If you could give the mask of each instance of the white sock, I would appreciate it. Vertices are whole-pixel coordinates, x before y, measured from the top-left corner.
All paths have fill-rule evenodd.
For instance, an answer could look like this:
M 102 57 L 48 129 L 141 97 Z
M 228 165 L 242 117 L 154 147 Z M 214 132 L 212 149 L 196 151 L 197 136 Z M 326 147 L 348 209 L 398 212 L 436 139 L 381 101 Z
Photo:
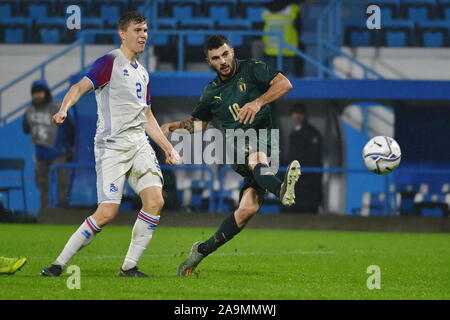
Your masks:
M 121 270 L 128 270 L 136 266 L 139 260 L 146 248 L 148 244 L 152 238 L 153 232 L 159 223 L 159 216 L 155 216 L 148 214 L 141 210 L 138 215 L 137 219 L 134 225 L 132 233 L 132 237 L 130 245 Z
M 63 266 L 65 266 L 74 255 L 81 249 L 86 246 L 93 241 L 97 233 L 101 231 L 101 228 L 98 227 L 93 217 L 91 216 L 86 219 L 68 241 L 64 248 L 54 263 Z

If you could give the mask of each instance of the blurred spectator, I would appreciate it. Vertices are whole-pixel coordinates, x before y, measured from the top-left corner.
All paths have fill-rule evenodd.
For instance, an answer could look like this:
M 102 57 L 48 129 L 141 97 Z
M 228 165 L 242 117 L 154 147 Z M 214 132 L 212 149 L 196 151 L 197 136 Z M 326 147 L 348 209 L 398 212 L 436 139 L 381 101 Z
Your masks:
M 268 32 L 272 31 L 277 32 L 282 31 L 284 42 L 292 46 L 301 50 L 303 47 L 299 41 L 301 29 L 300 11 L 302 6 L 299 4 L 305 1 L 282 0 L 269 2 L 263 12 L 262 17 L 264 21 L 264 31 Z M 286 48 L 282 49 L 283 63 L 283 70 L 287 75 L 299 77 L 303 76 L 303 59 L 297 56 L 296 53 Z M 277 58 L 279 50 L 278 43 L 278 38 L 275 36 L 263 36 L 265 61 L 276 68 L 277 63 Z
M 291 118 L 294 124 L 294 128 L 290 133 L 289 138 L 288 161 L 298 159 L 302 167 L 322 167 L 322 137 L 318 130 L 310 124 L 307 119 L 307 113 L 305 107 L 300 104 L 295 104 L 291 109 Z M 322 203 L 322 173 L 305 173 L 303 171 L 299 182 L 296 186 L 296 204 L 290 208 L 286 208 L 285 212 L 302 213 L 318 213 L 319 207 Z
M 40 198 L 41 208 L 46 208 L 48 204 L 49 174 L 50 167 L 54 164 L 58 163 L 71 162 L 74 150 L 74 125 L 70 117 L 62 126 L 58 127 L 52 123 L 52 117 L 59 109 L 60 101 L 54 100 L 47 84 L 45 80 L 37 80 L 33 82 L 31 90 L 32 99 L 31 104 L 27 109 L 23 121 L 23 129 L 26 134 L 31 133 L 32 142 L 35 146 L 35 162 L 36 160 L 35 174 L 36 184 L 39 189 L 41 194 Z M 67 170 L 61 169 L 58 173 L 59 178 L 58 185 L 58 205 L 64 206 L 68 197 L 69 176 Z

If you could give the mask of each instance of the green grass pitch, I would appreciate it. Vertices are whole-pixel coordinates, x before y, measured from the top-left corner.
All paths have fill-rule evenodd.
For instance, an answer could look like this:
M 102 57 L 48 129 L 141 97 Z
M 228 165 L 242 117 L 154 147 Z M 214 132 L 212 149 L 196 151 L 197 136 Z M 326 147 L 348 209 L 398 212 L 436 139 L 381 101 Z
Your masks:
M 201 263 L 196 274 L 191 277 L 183 278 L 175 275 L 178 266 L 186 256 L 194 241 L 206 239 L 215 230 L 203 228 L 173 228 L 161 226 L 157 229 L 152 240 L 139 265 L 140 269 L 152 276 L 145 279 L 115 277 L 129 245 L 131 227 L 108 226 L 100 233 L 92 244 L 80 251 L 69 264 L 79 266 L 81 271 L 81 289 L 68 290 L 66 283 L 70 275 L 66 273 L 57 278 L 46 278 L 38 276 L 40 270 L 53 261 L 77 226 L 63 226 L 0 224 L 0 256 L 26 256 L 29 262 L 14 275 L 0 275 L 0 299 L 203 299 L 276 299 L 450 299 L 450 235 L 443 234 L 307 231 L 246 229 Z M 372 275 L 366 272 L 370 265 L 380 266 L 381 289 L 368 290 L 366 281 Z

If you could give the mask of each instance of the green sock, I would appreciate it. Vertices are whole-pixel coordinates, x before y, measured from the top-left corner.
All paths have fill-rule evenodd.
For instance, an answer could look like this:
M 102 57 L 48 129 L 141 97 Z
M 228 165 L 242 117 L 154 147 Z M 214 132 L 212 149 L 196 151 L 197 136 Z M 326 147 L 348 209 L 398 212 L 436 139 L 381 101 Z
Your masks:
M 269 168 L 268 164 L 258 163 L 255 167 L 253 171 L 253 176 L 257 184 L 261 187 L 267 190 L 272 193 L 278 197 L 279 197 L 282 183 L 273 173 L 270 173 L 265 175 L 261 172 L 263 168 Z M 270 171 L 266 170 L 264 170 L 268 172 Z
M 214 235 L 203 243 L 199 245 L 198 250 L 201 253 L 206 256 L 208 255 L 233 238 L 235 235 L 241 231 L 238 227 L 233 213 L 225 219 L 223 221 L 218 230 L 214 234 Z

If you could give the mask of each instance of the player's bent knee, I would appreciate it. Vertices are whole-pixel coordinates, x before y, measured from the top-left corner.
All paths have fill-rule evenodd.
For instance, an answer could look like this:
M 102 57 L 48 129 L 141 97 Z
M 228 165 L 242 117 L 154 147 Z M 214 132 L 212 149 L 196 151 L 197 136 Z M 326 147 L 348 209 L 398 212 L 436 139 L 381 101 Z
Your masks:
M 248 160 L 249 166 L 251 170 L 254 170 L 255 166 L 259 163 L 269 164 L 268 163 L 267 155 L 263 152 L 255 152 L 251 154 L 250 153 Z
M 99 227 L 103 227 L 115 218 L 118 212 L 120 204 L 110 203 L 101 203 L 97 209 L 93 216 L 95 220 L 95 221 Z
M 164 206 L 164 199 L 162 195 L 157 195 L 159 196 L 155 196 L 148 198 L 143 201 L 143 209 L 144 211 L 152 214 L 156 214 L 160 212 Z

